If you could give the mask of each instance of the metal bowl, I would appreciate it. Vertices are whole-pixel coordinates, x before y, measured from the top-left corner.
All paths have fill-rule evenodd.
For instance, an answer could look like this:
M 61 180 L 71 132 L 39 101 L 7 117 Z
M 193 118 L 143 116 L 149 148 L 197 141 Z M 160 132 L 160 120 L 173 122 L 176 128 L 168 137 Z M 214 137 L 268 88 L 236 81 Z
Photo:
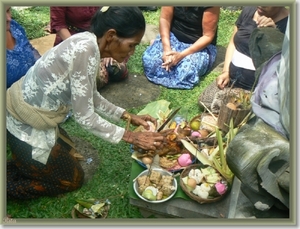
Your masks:
M 134 179 L 133 186 L 135 192 L 139 198 L 147 202 L 152 203 L 160 203 L 165 202 L 172 198 L 175 194 L 177 192 L 178 186 L 176 178 L 173 179 L 173 184 L 172 184 L 175 188 L 175 189 L 171 195 L 164 199 L 160 200 L 154 200 L 156 201 L 149 200 L 143 197 L 138 191 L 138 185 L 137 178 L 144 175 L 148 175 L 149 170 L 147 169 L 142 172 Z M 172 176 L 173 175 L 172 173 L 162 169 L 156 168 L 154 168 L 151 170 L 158 171 L 163 175 L 168 175 Z

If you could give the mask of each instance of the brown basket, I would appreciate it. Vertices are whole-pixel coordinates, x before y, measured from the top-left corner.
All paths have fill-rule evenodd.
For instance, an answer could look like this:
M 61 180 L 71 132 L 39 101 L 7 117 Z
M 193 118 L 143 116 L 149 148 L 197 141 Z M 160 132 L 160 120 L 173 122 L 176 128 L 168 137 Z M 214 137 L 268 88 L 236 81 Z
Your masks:
M 189 191 L 184 183 L 183 184 L 182 178 L 187 177 L 191 169 L 203 168 L 207 167 L 206 165 L 198 164 L 194 164 L 187 167 L 181 172 L 180 177 L 180 186 L 185 193 L 193 200 L 201 204 L 207 203 L 211 203 L 216 202 L 224 198 L 229 191 L 229 190 L 223 195 L 214 198 L 208 199 L 204 199 L 194 194 L 190 191 Z
M 251 111 L 251 108 L 245 109 L 240 109 L 232 110 L 231 108 L 227 107 L 227 101 L 228 103 L 233 96 L 234 98 L 234 95 L 230 95 L 229 98 L 225 99 L 222 102 L 220 109 L 219 116 L 218 120 L 217 125 L 224 133 L 227 133 L 229 130 L 230 121 L 232 118 L 233 122 L 233 128 L 237 127 L 246 117 Z
M 93 219 L 83 214 L 74 207 L 73 208 L 71 214 L 72 218 L 74 219 L 78 218 Z M 108 215 L 109 210 L 110 208 L 110 204 L 108 204 L 104 206 L 104 210 L 102 214 L 102 217 L 98 217 L 94 219 L 105 219 Z

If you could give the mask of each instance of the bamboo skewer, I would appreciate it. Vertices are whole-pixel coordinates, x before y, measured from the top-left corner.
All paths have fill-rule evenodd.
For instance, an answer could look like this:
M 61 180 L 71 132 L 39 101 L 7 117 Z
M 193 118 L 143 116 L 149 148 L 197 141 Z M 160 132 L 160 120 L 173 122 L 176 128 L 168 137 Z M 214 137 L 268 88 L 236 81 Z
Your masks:
M 215 121 L 217 121 L 217 119 L 213 113 L 209 110 L 203 102 L 199 101 L 204 108 L 211 114 Z

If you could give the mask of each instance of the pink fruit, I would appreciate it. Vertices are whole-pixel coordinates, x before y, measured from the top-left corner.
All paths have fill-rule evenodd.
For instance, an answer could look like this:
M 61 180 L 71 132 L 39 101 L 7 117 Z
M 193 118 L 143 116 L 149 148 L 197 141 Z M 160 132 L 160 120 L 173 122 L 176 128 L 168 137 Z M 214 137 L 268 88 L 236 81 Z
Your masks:
M 189 153 L 185 153 L 183 154 L 178 158 L 178 162 L 180 166 L 184 167 L 189 165 L 193 162 L 192 161 L 191 157 Z

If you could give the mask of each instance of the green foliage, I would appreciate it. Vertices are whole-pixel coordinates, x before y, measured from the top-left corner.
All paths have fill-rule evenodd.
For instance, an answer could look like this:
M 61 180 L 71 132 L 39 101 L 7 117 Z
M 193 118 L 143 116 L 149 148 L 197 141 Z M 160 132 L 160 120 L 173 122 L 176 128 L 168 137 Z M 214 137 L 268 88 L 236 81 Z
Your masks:
M 136 47 L 134 54 L 135 55 L 130 56 L 130 57 L 127 63 L 127 66 L 130 72 L 132 72 L 142 74 L 143 72 L 142 61 L 141 57 L 144 51 L 146 50 L 147 46 L 146 44 L 141 44 L 137 46 Z
M 33 39 L 45 36 L 46 34 L 45 30 L 44 29 L 48 24 L 50 20 L 50 8 L 45 6 L 34 6 L 36 7 L 32 7 L 19 10 L 12 7 L 11 11 L 13 19 L 23 26 L 26 32 L 28 39 Z
M 158 10 L 153 12 L 154 11 L 142 11 L 145 18 L 147 24 L 158 25 L 159 25 L 159 20 L 158 20 L 160 15 L 161 9 L 162 8 L 158 7 Z
M 76 191 L 55 197 L 43 197 L 36 200 L 20 201 L 16 201 L 8 200 L 6 210 L 14 219 L 23 218 L 71 218 L 71 212 L 72 208 L 76 203 L 76 199 L 101 198 L 108 198 L 111 202 L 111 208 L 107 218 L 143 218 L 138 209 L 129 203 L 128 189 L 131 165 L 132 160 L 128 144 L 122 141 L 118 144 L 112 144 L 103 140 L 84 130 L 71 118 L 61 126 L 66 130 L 70 136 L 74 136 L 79 137 L 87 141 L 99 151 L 100 162 L 98 170 L 91 180 L 80 189 Z M 158 99 L 164 99 L 171 102 L 170 108 L 181 106 L 189 110 L 189 119 L 197 115 L 201 112 L 198 103 L 198 95 L 218 76 L 219 72 L 212 71 L 206 76 L 201 78 L 199 85 L 190 90 L 186 90 L 168 89 L 161 86 L 161 93 Z M 37 38 L 45 35 L 44 28 L 49 22 L 50 18 L 49 13 L 49 7 L 33 7 L 20 11 L 12 10 L 13 18 L 17 20 L 26 30 L 29 39 Z M 221 15 L 219 23 L 218 45 L 226 47 L 230 38 L 234 23 L 239 13 L 226 10 L 221 10 Z M 148 45 L 140 44 L 136 49 L 134 55 L 130 57 L 128 64 L 129 71 L 133 73 L 143 73 L 141 57 Z M 143 12 L 147 23 L 158 25 L 158 21 L 160 10 L 153 12 Z M 136 107 L 128 110 L 128 112 L 137 113 L 146 106 Z M 125 128 L 125 122 L 115 123 Z M 8 149 L 6 154 L 10 155 L 10 150 Z
M 217 44 L 221 46 L 227 47 L 228 44 L 230 40 L 233 30 L 235 22 L 241 11 L 233 11 L 225 9 L 222 9 L 221 12 L 218 25 L 218 35 Z

